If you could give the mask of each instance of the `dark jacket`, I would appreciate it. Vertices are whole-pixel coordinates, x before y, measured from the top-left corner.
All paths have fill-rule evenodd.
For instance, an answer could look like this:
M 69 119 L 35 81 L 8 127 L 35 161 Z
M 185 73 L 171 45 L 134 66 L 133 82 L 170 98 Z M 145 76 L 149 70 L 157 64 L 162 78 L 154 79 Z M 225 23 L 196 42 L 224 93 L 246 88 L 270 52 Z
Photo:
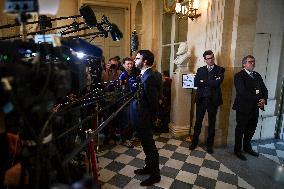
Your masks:
M 233 109 L 244 113 L 248 113 L 252 111 L 257 109 L 257 104 L 260 99 L 265 99 L 266 103 L 267 101 L 268 95 L 268 91 L 265 85 L 261 76 L 258 72 L 253 72 L 253 79 L 244 69 L 234 75 L 234 80 L 236 91 L 236 97 L 233 105 Z
M 209 72 L 208 71 L 207 66 L 205 66 L 198 68 L 197 72 L 194 79 L 194 86 L 197 87 L 196 97 L 195 98 L 195 102 L 197 103 L 201 101 L 203 97 L 208 96 L 209 99 L 217 106 L 221 105 L 223 102 L 222 98 L 222 94 L 220 86 L 224 78 L 224 74 L 225 70 L 224 68 L 214 64 L 214 68 Z
M 159 97 L 161 84 L 160 80 L 159 80 L 152 69 L 150 68 L 144 73 L 141 79 L 143 86 L 143 93 L 141 102 L 145 109 L 145 111 L 149 111 L 153 117 L 154 118 L 156 118 L 158 110 L 159 101 Z

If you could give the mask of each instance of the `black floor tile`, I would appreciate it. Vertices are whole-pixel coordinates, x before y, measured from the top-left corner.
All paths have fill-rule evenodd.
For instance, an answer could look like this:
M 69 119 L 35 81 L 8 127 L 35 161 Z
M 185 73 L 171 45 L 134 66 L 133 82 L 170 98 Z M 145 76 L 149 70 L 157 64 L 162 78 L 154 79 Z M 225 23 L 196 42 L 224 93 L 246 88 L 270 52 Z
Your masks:
M 203 162 L 202 166 L 205 167 L 216 170 L 219 170 L 220 166 L 220 162 L 213 161 L 205 159 Z
M 168 144 L 167 144 L 162 148 L 164 149 L 172 151 L 174 151 L 179 147 L 174 145 Z
M 171 184 L 170 189 L 192 189 L 193 185 L 192 185 L 188 183 L 183 182 L 178 180 L 173 180 L 175 181 Z
M 215 189 L 216 184 L 216 180 L 209 178 L 198 175 L 196 180 L 194 184 L 195 185 L 208 189 Z
M 159 156 L 159 164 L 163 165 L 170 159 L 168 158 L 163 156 Z
M 191 151 L 190 155 L 193 156 L 201 158 L 204 158 L 206 156 L 206 152 L 198 151 L 199 150 L 195 150 Z
M 143 168 L 145 164 L 144 162 L 145 161 L 138 158 L 137 158 L 133 159 L 133 160 L 129 162 L 129 165 L 139 168 Z
M 187 160 L 186 159 L 188 158 L 188 155 L 183 154 L 176 152 L 174 152 L 171 157 L 171 158 L 176 160 L 183 161 L 183 162 Z
M 263 147 L 258 146 L 258 152 L 260 153 L 267 154 L 275 156 L 277 155 L 276 152 L 276 150 L 275 149 L 271 149 Z
M 114 161 L 112 162 L 105 167 L 105 169 L 112 170 L 110 171 L 117 172 L 124 168 L 126 165 L 119 162 Z
M 180 170 L 176 169 L 170 167 L 164 166 L 160 171 L 161 175 L 163 175 L 167 177 L 173 178 L 173 179 L 178 175 L 179 171 Z
M 141 181 L 142 181 L 148 178 L 150 176 L 148 175 L 136 175 L 135 174 L 134 179 Z
M 284 145 L 282 144 L 275 144 L 276 149 L 279 150 L 284 151 Z
M 112 177 L 110 181 L 108 181 L 109 184 L 122 188 L 128 184 L 131 180 L 131 178 L 120 174 L 115 175 L 114 177 Z
M 134 157 L 135 157 L 142 152 L 136 149 L 129 149 L 125 152 L 124 153 L 124 154 Z
M 115 159 L 120 155 L 119 153 L 112 151 L 110 151 L 108 152 L 101 157 L 103 157 L 114 160 Z
M 236 175 L 231 174 L 220 171 L 218 174 L 218 176 L 217 180 L 227 183 L 234 185 L 238 185 L 238 176 Z
M 200 166 L 188 163 L 185 162 L 181 169 L 181 170 L 192 173 L 197 174 L 198 174 L 200 170 Z

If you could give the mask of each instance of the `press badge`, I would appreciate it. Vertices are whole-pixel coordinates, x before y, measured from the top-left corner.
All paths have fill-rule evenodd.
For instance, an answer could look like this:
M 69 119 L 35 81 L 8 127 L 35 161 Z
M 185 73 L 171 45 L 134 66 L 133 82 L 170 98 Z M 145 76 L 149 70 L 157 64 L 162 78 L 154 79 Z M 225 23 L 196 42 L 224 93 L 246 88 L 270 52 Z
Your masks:
M 259 94 L 260 91 L 258 90 L 256 90 L 256 94 Z

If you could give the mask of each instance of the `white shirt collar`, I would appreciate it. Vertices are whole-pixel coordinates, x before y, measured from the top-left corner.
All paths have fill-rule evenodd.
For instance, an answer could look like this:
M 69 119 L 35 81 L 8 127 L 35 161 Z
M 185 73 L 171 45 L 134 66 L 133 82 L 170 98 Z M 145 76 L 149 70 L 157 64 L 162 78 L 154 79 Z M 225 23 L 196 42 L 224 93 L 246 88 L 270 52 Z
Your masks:
M 211 68 L 212 70 L 214 68 L 214 64 L 210 66 L 208 65 L 207 64 L 207 69 Z
M 141 69 L 141 73 L 140 71 L 141 76 L 149 69 L 152 67 L 148 67 L 144 69 Z
M 253 71 L 251 71 L 244 69 L 249 76 L 252 72 Z

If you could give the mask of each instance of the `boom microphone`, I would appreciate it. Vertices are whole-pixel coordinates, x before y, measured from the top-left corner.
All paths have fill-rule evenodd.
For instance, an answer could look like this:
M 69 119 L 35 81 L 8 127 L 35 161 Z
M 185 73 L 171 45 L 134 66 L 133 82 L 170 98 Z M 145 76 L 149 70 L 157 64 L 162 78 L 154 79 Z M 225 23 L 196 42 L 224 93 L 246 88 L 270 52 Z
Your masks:
M 112 23 L 109 29 L 109 31 L 113 40 L 114 41 L 118 41 L 122 39 L 123 37 L 123 36 L 122 32 L 121 32 L 116 24 Z
M 86 24 L 90 27 L 96 27 L 97 23 L 96 17 L 91 7 L 86 5 L 82 5 L 84 6 L 81 6 L 79 12 L 80 10 L 80 14 L 85 20 Z
M 95 15 L 93 11 L 90 6 L 84 5 L 80 7 L 80 15 L 77 15 L 65 17 L 60 17 L 47 20 L 50 22 L 53 21 L 68 19 L 73 19 L 81 17 L 85 18 L 84 19 L 86 24 L 90 27 L 95 27 L 97 23 L 97 21 Z M 19 23 L 13 23 L 15 24 L 9 24 L 0 26 L 0 29 L 10 28 L 13 27 L 22 25 Z M 27 25 L 32 24 L 36 24 L 40 22 L 40 20 L 37 21 L 29 22 L 24 23 Z

